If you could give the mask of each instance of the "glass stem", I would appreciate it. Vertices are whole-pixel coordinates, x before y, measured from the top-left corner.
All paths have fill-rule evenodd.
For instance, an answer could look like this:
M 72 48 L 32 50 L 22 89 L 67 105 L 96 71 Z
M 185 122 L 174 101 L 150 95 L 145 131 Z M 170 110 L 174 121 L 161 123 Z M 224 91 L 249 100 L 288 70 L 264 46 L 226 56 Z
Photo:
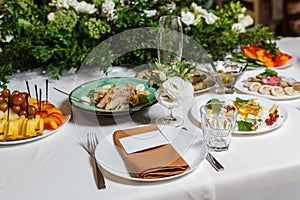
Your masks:
M 176 121 L 176 119 L 173 114 L 173 108 L 169 108 L 169 114 L 166 118 L 167 120 L 172 121 Z

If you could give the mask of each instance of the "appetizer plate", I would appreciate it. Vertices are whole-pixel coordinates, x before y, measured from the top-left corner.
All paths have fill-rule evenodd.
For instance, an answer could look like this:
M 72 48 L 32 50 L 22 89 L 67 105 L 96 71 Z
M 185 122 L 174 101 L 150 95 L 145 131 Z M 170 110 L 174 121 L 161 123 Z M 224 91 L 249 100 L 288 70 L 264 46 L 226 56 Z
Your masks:
M 274 67 L 274 69 L 280 69 L 287 68 L 292 66 L 297 62 L 297 58 L 296 57 L 291 55 L 292 56 L 285 64 L 280 66 Z M 258 69 L 265 68 L 264 66 L 260 67 L 252 67 L 248 66 L 247 69 Z M 290 55 L 289 52 L 288 54 Z
M 79 110 L 85 111 L 90 113 L 94 113 L 98 115 L 110 116 L 119 115 L 124 115 L 138 111 L 157 102 L 155 95 L 156 89 L 147 85 L 147 80 L 137 78 L 119 77 L 112 77 L 110 78 L 105 78 L 85 83 L 76 88 L 71 92 L 69 96 L 69 100 L 74 107 L 81 109 Z M 98 89 L 99 88 L 106 85 L 117 86 L 124 86 L 129 83 L 130 83 L 135 86 L 139 84 L 143 84 L 145 87 L 145 91 L 147 91 L 151 93 L 148 97 L 148 102 L 144 104 L 141 104 L 131 108 L 120 110 L 110 110 L 100 109 L 93 105 L 81 100 L 81 98 L 88 95 L 89 91 Z
M 118 149 L 115 145 L 113 141 L 113 134 L 106 136 L 98 145 L 95 152 L 96 159 L 100 166 L 110 173 L 122 178 L 137 181 L 151 182 L 167 180 L 179 177 L 191 172 L 197 168 L 201 163 L 204 159 L 206 155 L 206 148 L 203 140 L 200 135 L 196 135 L 188 131 L 181 128 L 177 128 L 169 126 L 159 126 L 160 129 L 164 134 L 167 139 L 172 145 L 175 149 L 183 158 L 189 165 L 190 169 L 180 174 L 172 176 L 161 178 L 149 179 L 137 178 L 130 176 L 130 173 Z
M 193 76 L 192 78 L 196 80 L 192 83 L 193 85 L 195 95 L 196 94 L 201 93 L 207 91 L 215 85 L 215 82 L 211 76 L 206 72 L 202 70 L 198 69 L 196 69 L 196 71 Z M 198 75 L 199 77 L 197 81 L 197 77 L 193 77 Z M 202 87 L 200 88 L 196 88 L 200 86 Z
M 288 116 L 287 112 L 282 106 L 278 106 L 278 111 L 280 116 L 274 124 L 270 126 L 266 126 L 260 127 L 255 131 L 240 131 L 236 130 L 235 129 L 234 134 L 245 135 L 259 134 L 274 130 L 282 126 L 286 120 Z M 229 95 L 225 95 L 225 99 L 228 100 L 235 100 L 237 96 L 238 97 L 242 99 L 256 98 L 258 99 L 258 103 L 260 103 L 264 108 L 269 109 L 276 103 L 271 100 L 261 97 L 257 97 L 248 95 L 236 94 L 227 94 Z M 211 99 L 212 98 L 208 98 L 206 99 L 202 99 L 197 101 L 197 104 L 196 104 L 191 107 L 191 111 L 192 117 L 196 120 L 201 123 L 200 116 L 200 112 L 199 110 L 201 106 Z
M 55 133 L 59 132 L 70 119 L 71 117 L 71 111 L 66 103 L 64 103 L 59 109 L 61 110 L 66 118 L 66 121 L 61 126 L 54 130 L 44 130 L 42 135 L 39 136 L 26 139 L 19 140 L 9 141 L 0 142 L 0 145 L 10 145 L 21 144 L 30 142 L 42 139 L 51 135 Z
M 262 73 L 266 70 L 264 69 L 260 70 L 257 70 L 247 71 L 240 77 L 239 81 L 235 84 L 235 88 L 240 91 L 247 94 L 252 95 L 258 96 L 274 100 L 286 100 L 298 98 L 300 97 L 300 93 L 296 95 L 291 96 L 287 95 L 281 96 L 275 96 L 268 94 L 262 94 L 258 92 L 254 91 L 250 91 L 247 87 L 244 86 L 244 80 L 245 82 L 248 78 L 253 77 Z M 279 76 L 284 76 L 289 78 L 293 78 L 297 80 L 298 81 L 300 81 L 298 77 L 298 79 L 290 75 L 285 72 L 280 70 L 281 71 L 277 71 Z

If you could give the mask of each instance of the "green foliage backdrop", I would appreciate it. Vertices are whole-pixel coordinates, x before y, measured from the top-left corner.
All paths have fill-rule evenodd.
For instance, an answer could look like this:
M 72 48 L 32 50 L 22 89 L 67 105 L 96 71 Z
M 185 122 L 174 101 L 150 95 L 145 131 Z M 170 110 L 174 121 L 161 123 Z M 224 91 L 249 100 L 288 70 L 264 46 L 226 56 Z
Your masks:
M 79 67 L 90 51 L 102 41 L 116 34 L 129 29 L 144 27 L 157 27 L 160 15 L 177 15 L 182 17 L 184 28 L 184 33 L 200 43 L 214 60 L 220 60 L 243 45 L 255 43 L 265 47 L 271 51 L 276 49 L 274 34 L 266 27 L 245 25 L 245 31 L 233 29 L 233 25 L 239 23 L 246 15 L 244 6 L 238 1 L 231 1 L 222 8 L 212 8 L 212 0 L 188 0 L 184 1 L 178 0 L 95 0 L 91 2 L 72 0 L 54 0 L 48 4 L 40 5 L 35 4 L 33 0 L 5 0 L 0 6 L 0 86 L 4 87 L 9 80 L 9 76 L 18 71 L 24 71 L 41 67 L 51 73 L 53 79 L 59 79 L 63 71 Z M 153 62 L 157 56 L 155 50 L 138 50 L 120 57 L 114 64 L 138 62 L 142 63 Z

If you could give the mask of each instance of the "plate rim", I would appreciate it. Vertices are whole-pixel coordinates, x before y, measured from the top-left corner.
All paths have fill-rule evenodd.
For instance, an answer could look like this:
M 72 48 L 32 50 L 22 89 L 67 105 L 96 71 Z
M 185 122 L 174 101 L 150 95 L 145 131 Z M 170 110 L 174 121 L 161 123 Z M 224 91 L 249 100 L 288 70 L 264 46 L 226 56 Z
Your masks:
M 67 104 L 67 102 L 63 102 L 59 108 L 60 109 L 61 109 L 63 113 L 66 118 L 66 121 L 60 126 L 56 129 L 54 130 L 47 130 L 45 129 L 42 135 L 30 138 L 24 139 L 19 140 L 7 141 L 0 142 L 0 146 L 9 145 L 15 145 L 28 143 L 43 139 L 51 135 L 52 135 L 57 132 L 65 126 L 65 124 L 67 124 L 71 118 L 71 111 Z
M 118 177 L 123 178 L 129 180 L 140 182 L 155 182 L 164 181 L 177 178 L 185 175 L 189 173 L 190 173 L 198 168 L 205 158 L 207 151 L 204 141 L 205 140 L 198 135 L 184 129 L 175 127 L 158 125 L 160 127 L 175 129 L 182 131 L 183 131 L 187 134 L 190 134 L 197 138 L 198 138 L 199 141 L 202 141 L 201 149 L 203 152 L 198 154 L 200 158 L 194 167 L 190 167 L 190 169 L 183 172 L 183 173 L 171 176 L 161 178 L 147 179 L 138 178 L 132 177 L 128 173 L 115 173 L 107 167 L 106 166 L 99 158 L 98 154 L 100 150 L 98 149 L 104 148 L 103 142 L 112 143 L 113 145 L 113 150 L 117 152 L 115 152 L 123 162 L 124 164 L 125 162 L 120 154 L 120 153 L 114 144 L 113 139 L 113 133 L 105 136 L 99 143 L 96 148 L 95 155 L 97 162 L 103 169 L 112 174 Z M 147 126 L 148 125 L 140 125 L 138 126 L 128 127 L 131 128 L 135 127 L 134 128 L 138 127 Z M 200 154 L 202 153 L 203 155 L 201 158 Z M 127 176 L 123 175 L 120 174 L 127 174 Z M 102 155 L 104 154 L 102 151 Z M 184 157 L 183 155 L 180 156 Z M 195 141 L 192 142 L 195 143 Z
M 283 64 L 285 65 L 279 66 L 274 67 L 274 69 L 282 69 L 290 67 L 294 65 L 297 61 L 297 57 L 287 52 L 281 51 L 284 53 L 286 53 L 291 56 L 291 59 L 288 60 L 287 63 Z M 265 66 L 261 66 L 263 67 L 247 67 L 247 69 L 251 70 L 260 69 L 264 69 L 268 68 Z
M 259 101 L 266 101 L 275 104 L 279 106 L 278 109 L 280 109 L 280 112 L 283 117 L 283 121 L 279 124 L 276 124 L 271 128 L 267 130 L 253 131 L 237 131 L 237 130 L 233 132 L 233 135 L 257 135 L 275 130 L 281 127 L 286 121 L 288 117 L 288 114 L 286 110 L 283 106 L 279 105 L 275 102 L 269 99 L 261 97 L 255 96 L 256 99 L 257 97 Z M 201 104 L 198 103 L 202 102 L 206 102 L 204 101 L 207 100 L 211 99 L 211 97 L 208 97 L 201 101 L 197 100 L 197 103 L 193 105 L 190 109 L 192 117 L 196 120 L 201 124 L 200 117 L 196 117 L 197 115 L 195 110 L 199 110 L 199 108 Z M 253 98 L 254 97 L 246 94 L 225 94 L 225 98 L 227 95 L 227 100 L 228 98 L 229 100 L 230 96 L 235 97 L 249 98 Z
M 269 99 L 274 100 L 290 100 L 300 98 L 300 92 L 298 95 L 290 96 L 286 95 L 277 97 L 276 96 L 268 95 L 264 95 L 257 92 L 250 91 L 246 88 L 243 85 L 243 81 L 250 77 L 250 76 L 254 76 L 265 71 L 265 69 L 256 69 L 258 70 L 253 70 L 244 72 L 237 83 L 235 84 L 235 88 L 241 92 L 242 92 L 249 95 L 253 95 Z M 281 71 L 279 73 L 276 69 L 273 69 L 273 70 L 278 72 L 279 74 L 279 75 L 283 74 L 284 76 L 288 76 L 291 78 L 295 78 L 292 76 L 288 75 L 283 71 L 279 70 Z
M 86 82 L 78 86 L 71 91 L 69 95 L 68 99 L 72 106 L 73 106 L 78 109 L 87 113 L 95 113 L 96 115 L 103 116 L 116 116 L 130 114 L 141 110 L 147 107 L 149 107 L 157 103 L 157 99 L 150 101 L 146 104 L 138 108 L 134 109 L 128 109 L 120 111 L 106 111 L 102 109 L 93 110 L 82 107 L 73 102 L 74 100 L 72 97 L 73 93 L 77 90 L 84 86 L 84 85 L 92 83 L 98 81 L 106 79 L 136 79 L 144 82 L 147 80 L 143 79 L 134 77 L 104 77 L 106 78 L 102 78 Z M 154 89 L 156 88 L 150 87 Z

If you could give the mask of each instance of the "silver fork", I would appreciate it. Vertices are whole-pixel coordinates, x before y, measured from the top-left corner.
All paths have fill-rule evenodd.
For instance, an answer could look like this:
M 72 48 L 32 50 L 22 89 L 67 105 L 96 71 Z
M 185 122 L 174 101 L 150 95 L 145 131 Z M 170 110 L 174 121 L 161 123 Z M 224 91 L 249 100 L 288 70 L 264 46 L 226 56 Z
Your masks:
M 98 143 L 98 140 L 96 135 L 94 134 L 96 133 L 88 133 L 87 136 L 87 150 L 89 153 L 92 159 L 95 169 L 97 185 L 98 189 L 102 189 L 106 188 L 104 177 L 97 164 L 95 156 L 95 149 Z

